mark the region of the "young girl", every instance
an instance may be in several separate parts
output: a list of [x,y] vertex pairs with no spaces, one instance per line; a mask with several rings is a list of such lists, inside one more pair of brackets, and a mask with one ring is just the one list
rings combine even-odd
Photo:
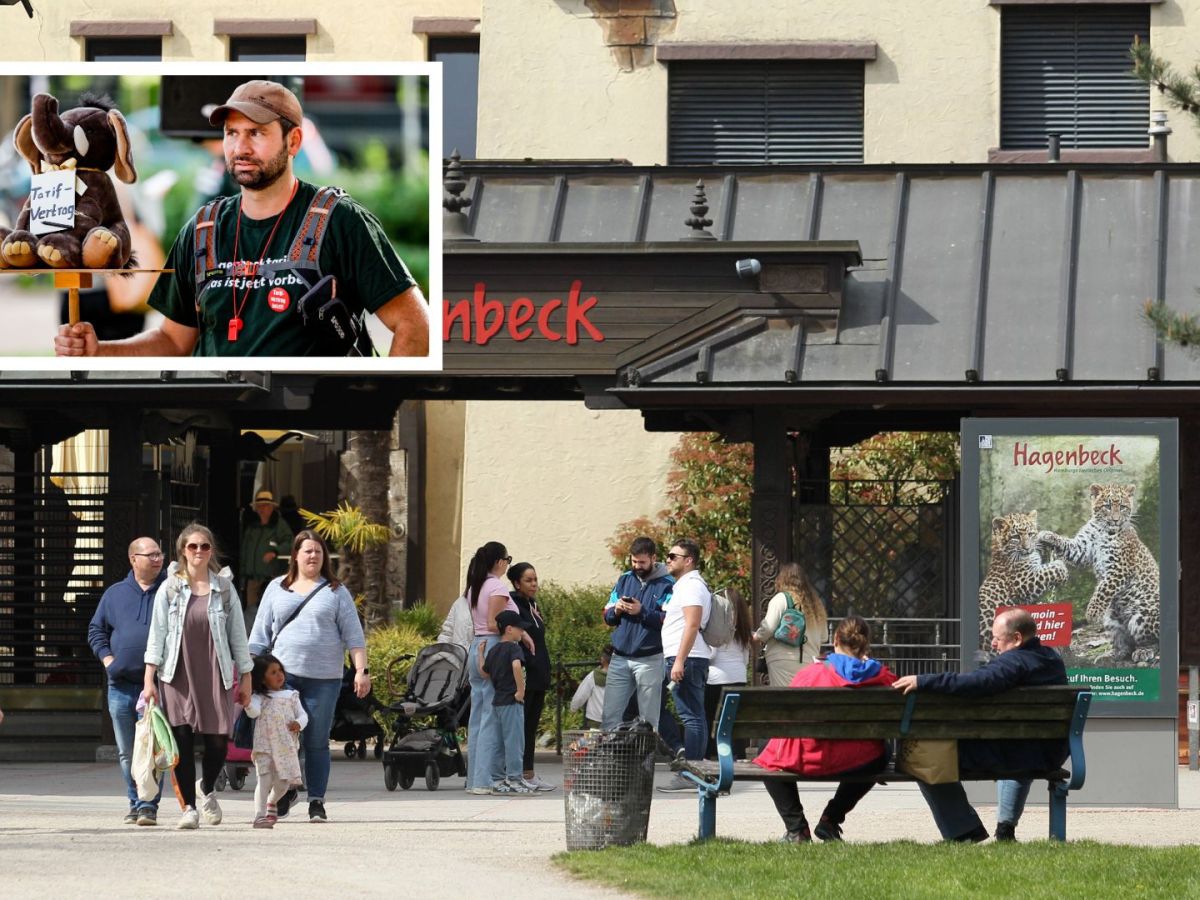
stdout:
[[308,718],[301,704],[298,691],[285,688],[286,674],[279,660],[267,653],[255,658],[252,676],[253,695],[246,709],[247,715],[258,720],[255,728],[252,755],[258,779],[255,795],[256,813],[253,824],[254,828],[272,828],[277,819],[277,802],[292,786],[301,784],[302,779],[298,755],[299,733],[307,724]]

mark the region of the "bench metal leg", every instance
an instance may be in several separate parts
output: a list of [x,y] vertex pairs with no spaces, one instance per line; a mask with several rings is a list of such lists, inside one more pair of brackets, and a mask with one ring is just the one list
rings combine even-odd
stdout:
[[699,839],[705,840],[715,836],[716,808],[717,792],[701,789],[698,791],[699,797]]
[[1051,840],[1066,841],[1066,804],[1069,791],[1067,784],[1060,782],[1054,782],[1049,785],[1049,836]]

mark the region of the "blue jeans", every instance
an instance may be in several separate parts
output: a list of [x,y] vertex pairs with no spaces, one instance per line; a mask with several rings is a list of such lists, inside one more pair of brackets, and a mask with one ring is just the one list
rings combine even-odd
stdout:
[[997,814],[997,823],[1009,823],[1015,827],[1019,821],[1032,785],[1032,780],[1024,779],[1020,780],[997,780],[998,803]]
[[621,723],[631,699],[636,693],[639,715],[649,721],[657,731],[662,705],[663,680],[662,675],[663,658],[661,653],[643,657],[627,657],[614,654],[610,662],[606,680],[602,725],[603,730],[611,730]]
[[679,727],[666,707],[666,702],[671,669],[676,659],[672,656],[664,659],[662,699],[660,709],[659,733],[674,753],[683,747],[687,760],[703,760],[707,749],[708,733],[704,704],[704,696],[709,666],[708,659],[690,657],[685,660],[683,678],[674,690],[675,704],[683,723],[683,734],[681,739]]
[[496,782],[504,779],[504,761],[499,719],[495,714],[494,699],[494,687],[490,679],[484,677],[478,667],[479,659],[479,644],[485,643],[485,656],[499,640],[499,635],[477,635],[470,645],[468,667],[469,681],[471,688],[471,709],[468,727],[468,762],[467,789],[478,788],[488,788]]
[[505,777],[510,780],[518,780],[523,776],[524,728],[524,705],[517,703],[498,706],[493,705],[494,713],[499,725],[503,750]]
[[330,734],[336,703],[342,684],[341,679],[316,679],[290,674],[286,676],[287,687],[299,691],[301,703],[308,717],[308,723],[301,733],[301,752],[308,800],[324,800],[329,778],[331,759],[329,747]]
[[139,685],[124,682],[114,683],[108,684],[108,708],[113,725],[120,767],[127,789],[127,796],[130,808],[136,810],[145,808],[157,809],[161,793],[161,778],[158,792],[152,801],[144,801],[139,799],[136,786],[131,773],[131,762],[134,740],[135,725],[139,717],[136,710],[136,704],[142,689]]

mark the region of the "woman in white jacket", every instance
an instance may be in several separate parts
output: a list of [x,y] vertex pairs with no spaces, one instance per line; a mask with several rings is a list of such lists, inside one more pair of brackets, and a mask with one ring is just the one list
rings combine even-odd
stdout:
[[[233,720],[232,690],[236,671],[240,676],[240,703],[250,703],[252,666],[241,605],[230,570],[219,565],[214,537],[208,528],[193,522],[181,531],[176,544],[176,557],[155,597],[145,655],[144,694],[148,701],[160,698],[180,752],[175,776],[185,809],[178,828],[195,829],[202,813],[207,824],[217,825],[223,817],[214,792],[216,779],[224,764]],[[202,736],[204,747],[202,779],[195,782],[194,733]],[[195,807],[198,792],[201,800],[199,813]]]
[[[755,641],[763,646],[768,672],[770,686],[788,686],[801,666],[813,662],[818,656],[827,632],[827,615],[824,604],[817,595],[800,565],[793,562],[781,566],[776,582],[777,593],[769,600],[763,620],[753,636]],[[794,646],[775,638],[783,613],[790,605],[801,610],[805,618],[805,638],[802,646]]]

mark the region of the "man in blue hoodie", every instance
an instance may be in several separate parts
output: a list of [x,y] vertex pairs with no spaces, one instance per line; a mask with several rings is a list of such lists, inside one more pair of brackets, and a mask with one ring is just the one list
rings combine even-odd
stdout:
[[89,625],[88,640],[95,655],[104,665],[108,681],[108,706],[113,725],[121,771],[126,784],[129,807],[124,823],[148,826],[157,824],[157,810],[160,794],[151,801],[140,801],[131,772],[131,761],[137,715],[136,706],[143,684],[145,669],[144,659],[155,594],[165,577],[163,553],[155,539],[140,536],[128,546],[131,570],[126,577],[106,590]]
[[636,694],[639,715],[658,728],[663,678],[663,650],[661,631],[664,614],[662,607],[670,596],[674,582],[666,567],[657,561],[655,541],[647,537],[637,537],[630,546],[631,569],[618,578],[603,613],[605,623],[615,628],[611,638],[614,651],[608,671],[602,725],[605,730],[611,730],[621,722],[632,697]]

